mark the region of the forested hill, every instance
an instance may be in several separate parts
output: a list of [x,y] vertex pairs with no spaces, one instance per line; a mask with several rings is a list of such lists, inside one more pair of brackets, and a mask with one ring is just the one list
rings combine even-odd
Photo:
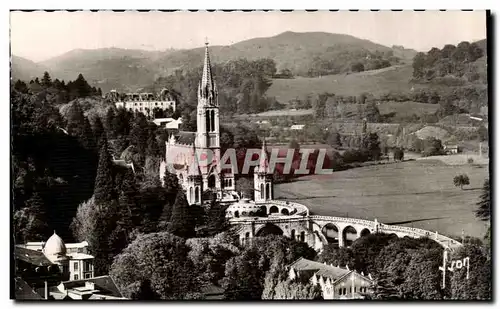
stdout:
[[[242,58],[253,60],[264,58],[269,58],[275,61],[279,72],[285,69],[290,70],[293,75],[314,76],[346,72],[351,71],[353,64],[361,63],[366,69],[377,68],[394,64],[402,54],[388,47],[347,35],[318,32],[302,33],[286,32],[273,37],[252,39],[227,46],[211,46],[211,56],[214,63],[221,63]],[[72,80],[82,73],[92,85],[100,88],[105,92],[114,88],[126,91],[135,91],[151,83],[161,76],[167,76],[179,69],[191,69],[199,66],[202,62],[204,53],[203,47],[186,50],[170,50],[158,52],[112,48],[93,50],[74,50],[38,64],[45,67],[52,77],[67,80]],[[26,80],[41,75],[39,71],[28,67],[21,74],[13,69],[13,79],[19,78]],[[21,61],[16,57],[13,61],[13,68]]]
[[25,58],[13,55],[12,54],[11,61],[11,74],[14,80],[20,79],[21,80],[28,81],[33,78],[42,76],[45,71],[49,70],[48,68],[40,64],[34,62]]

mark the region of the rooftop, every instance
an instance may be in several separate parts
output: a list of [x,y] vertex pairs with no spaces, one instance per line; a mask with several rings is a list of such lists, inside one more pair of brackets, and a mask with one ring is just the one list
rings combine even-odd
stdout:
[[15,250],[15,258],[22,261],[38,266],[49,266],[53,264],[42,252],[28,249],[22,247],[18,247],[16,246],[14,252]]
[[94,259],[94,256],[88,254],[80,253],[72,253],[67,255],[71,257],[71,259],[76,260],[93,259]]
[[292,268],[299,271],[315,271],[316,274],[321,276],[330,278],[335,281],[353,271],[333,266],[314,261],[308,260],[309,259],[300,258],[289,266]]
[[177,143],[179,144],[190,145],[194,144],[196,135],[196,132],[179,131],[179,133],[177,139]]
[[40,295],[30,286],[22,279],[18,277],[19,278],[15,278],[15,299],[18,300],[41,300],[44,298]]
[[60,286],[62,288],[65,290],[73,290],[77,291],[82,292],[82,287],[85,291],[89,290],[86,283],[94,283],[95,287],[93,290],[94,292],[98,290],[100,294],[121,298],[123,297],[121,293],[115,283],[113,279],[109,276],[101,276],[87,279],[68,281],[62,282]]

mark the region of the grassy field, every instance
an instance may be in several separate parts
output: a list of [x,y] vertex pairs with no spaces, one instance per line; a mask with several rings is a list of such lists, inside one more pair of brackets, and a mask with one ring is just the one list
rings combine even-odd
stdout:
[[[381,222],[417,227],[450,235],[461,235],[462,228],[466,235],[483,237],[486,230],[485,224],[475,218],[474,213],[484,180],[489,175],[487,166],[475,166],[469,165],[455,166],[447,165],[438,160],[424,160],[357,168],[335,173],[331,175],[319,175],[303,177],[296,182],[276,185],[276,197],[299,202],[307,206],[316,215],[346,216],[372,220],[376,218]],[[453,177],[460,173],[465,173],[469,176],[471,184],[462,190],[453,186]]]
[[377,105],[379,110],[382,115],[389,114],[393,112],[397,114],[398,116],[403,117],[409,117],[415,114],[419,116],[426,114],[434,114],[438,110],[439,106],[438,104],[430,104],[426,103],[414,102],[408,101],[410,102],[384,102]]
[[318,94],[326,92],[334,93],[338,95],[350,96],[352,95],[356,96],[363,92],[371,93],[376,96],[392,91],[409,91],[413,86],[415,89],[426,87],[425,85],[412,85],[408,82],[411,78],[413,70],[410,65],[405,65],[391,67],[379,70],[348,74],[329,75],[323,77],[313,78],[297,77],[293,79],[277,79],[273,80],[273,84],[267,92],[267,96],[274,97],[281,103],[285,103],[297,98],[303,98],[308,94]]

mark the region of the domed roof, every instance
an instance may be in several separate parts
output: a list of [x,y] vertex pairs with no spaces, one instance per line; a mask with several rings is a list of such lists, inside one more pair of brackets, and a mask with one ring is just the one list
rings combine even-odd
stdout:
[[47,241],[44,248],[44,253],[47,255],[52,255],[57,256],[66,254],[66,247],[64,241],[54,232],[54,233]]

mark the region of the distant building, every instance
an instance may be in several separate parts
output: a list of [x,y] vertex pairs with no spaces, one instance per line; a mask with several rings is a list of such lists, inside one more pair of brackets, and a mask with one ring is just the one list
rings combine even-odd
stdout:
[[46,243],[42,242],[29,242],[23,245],[16,246],[16,256],[20,256],[17,253],[19,252],[34,261],[40,261],[41,266],[45,266],[56,265],[59,269],[62,276],[63,280],[79,280],[83,278],[87,279],[94,277],[94,265],[93,267],[94,256],[87,254],[88,243],[86,242],[65,244],[63,240],[55,233],[48,239]]
[[299,125],[293,125],[289,128],[292,130],[304,130],[302,129],[306,126],[302,124]]
[[44,299],[55,300],[118,300],[125,299],[110,276],[104,276],[94,277],[93,255],[88,254],[88,243],[84,241],[79,243],[71,243],[65,244],[55,232],[46,242],[29,242],[15,247],[15,259],[16,271],[14,280],[15,286],[15,300],[40,300]]
[[364,294],[369,292],[370,288],[373,283],[371,276],[367,277],[347,268],[337,267],[318,262],[301,258],[288,266],[289,276],[289,280],[296,280],[304,282],[309,282],[315,285],[317,284],[321,287],[323,299],[362,299]]
[[444,149],[447,154],[456,154],[460,152],[460,147],[458,145],[454,144],[450,145],[444,145]]
[[176,102],[174,98],[167,89],[163,89],[160,93],[156,95],[152,93],[136,93],[118,94],[115,89],[111,91],[108,97],[114,102],[117,108],[125,108],[127,111],[143,113],[146,117],[154,119],[157,111],[166,111],[170,110],[175,113],[176,107]]
[[173,118],[157,118],[152,121],[158,126],[163,126],[167,129],[171,129],[178,130],[180,125],[182,124],[182,118],[175,119]]
[[50,296],[56,299],[88,300],[123,300],[125,299],[119,290],[114,281],[110,276],[100,276],[94,278],[61,282],[58,286],[51,289]]

